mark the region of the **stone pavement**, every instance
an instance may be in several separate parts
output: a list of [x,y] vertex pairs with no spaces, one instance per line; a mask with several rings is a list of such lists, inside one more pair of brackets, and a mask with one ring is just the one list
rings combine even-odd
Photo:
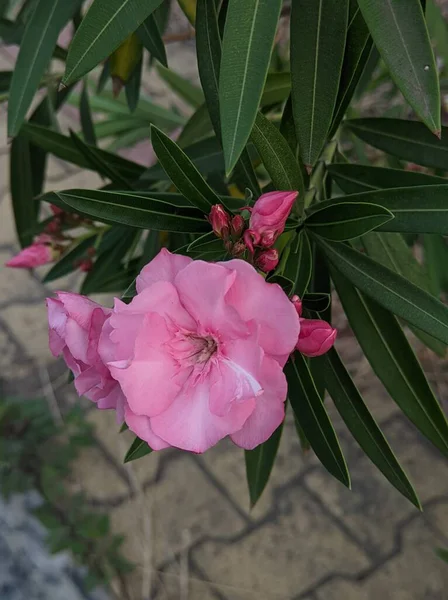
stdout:
[[[352,473],[352,492],[346,489],[325,472],[312,454],[302,454],[291,420],[287,421],[275,469],[264,495],[254,510],[250,512],[242,451],[225,441],[200,457],[171,450],[153,454],[128,465],[121,464],[132,437],[128,432],[119,435],[113,414],[89,408],[88,417],[96,426],[97,447],[84,450],[77,464],[72,485],[83,487],[91,505],[109,511],[114,531],[126,534],[125,553],[138,567],[128,579],[129,597],[135,600],[448,600],[448,566],[435,556],[434,548],[448,545],[448,464],[401,415],[371,372],[340,314],[336,315],[341,332],[338,346],[370,407],[416,487],[425,508],[421,514],[397,493],[364,456],[328,404]],[[3,392],[31,398],[45,393],[53,409],[78,401],[71,386],[67,385],[65,367],[51,357],[48,350],[44,298],[55,289],[77,289],[77,275],[44,287],[36,275],[2,268],[0,276],[0,375]],[[7,152],[5,134],[5,112],[0,113],[0,264],[17,251],[10,202],[7,192]],[[48,188],[98,187],[100,180],[90,172],[80,172],[54,159],[50,159]],[[447,366],[419,348],[431,381],[442,398],[448,398]],[[188,69],[192,59],[191,48],[183,46],[182,53],[169,49]],[[2,53],[0,69],[8,68],[10,57]],[[68,124],[75,116],[68,112],[62,116]]]

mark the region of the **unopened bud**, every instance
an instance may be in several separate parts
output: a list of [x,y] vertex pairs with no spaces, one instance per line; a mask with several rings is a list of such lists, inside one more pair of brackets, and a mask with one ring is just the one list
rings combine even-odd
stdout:
[[232,218],[231,223],[230,229],[231,235],[234,240],[238,240],[241,236],[243,232],[245,226],[245,222],[243,217],[241,215],[237,215]]
[[93,266],[93,261],[89,258],[87,259],[81,260],[79,263],[79,269],[83,272],[87,272],[91,270]]
[[314,357],[319,356],[327,352],[333,345],[337,336],[337,330],[325,321],[318,319],[308,319],[300,318],[300,331],[296,349],[303,354],[309,357]]
[[266,250],[260,253],[256,259],[255,263],[258,268],[263,272],[267,273],[273,270],[277,267],[279,260],[279,255],[277,250],[272,248],[273,249]]
[[237,258],[243,255],[246,250],[246,246],[243,241],[239,240],[233,246],[231,253],[235,258]]
[[217,237],[224,239],[228,238],[230,230],[230,217],[221,204],[217,204],[212,206],[209,216],[209,221],[212,226],[213,230]]

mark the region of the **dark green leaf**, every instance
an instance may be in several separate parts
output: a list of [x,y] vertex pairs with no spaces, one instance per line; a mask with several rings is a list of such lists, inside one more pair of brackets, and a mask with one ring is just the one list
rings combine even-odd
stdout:
[[186,124],[177,140],[177,143],[182,149],[201,140],[208,138],[213,132],[213,128],[207,106],[206,104],[202,104],[190,118]]
[[448,128],[442,126],[441,140],[430,133],[422,123],[397,119],[374,118],[376,119],[357,119],[346,121],[345,125],[357,136],[367,143],[380,149],[389,154],[408,161],[429,167],[439,168],[443,170],[447,170],[448,160]]
[[43,279],[44,284],[64,276],[77,269],[76,261],[87,256],[87,250],[94,245],[96,234],[92,234],[91,236],[72,246],[66,251],[60,259],[50,270]]
[[124,463],[130,462],[137,459],[147,455],[152,452],[152,450],[147,443],[137,437],[136,437],[134,441],[128,450],[126,454],[124,459]]
[[284,271],[284,275],[293,282],[292,293],[301,296],[306,292],[311,278],[312,270],[312,253],[309,238],[304,230],[298,234],[297,240],[294,240],[289,248],[289,255],[286,261]]
[[442,291],[448,291],[448,271],[446,267],[448,263],[448,247],[446,241],[441,236],[431,235],[424,235],[423,240],[425,264],[430,283],[430,289],[434,295],[439,296]]
[[174,71],[159,64],[158,71],[161,77],[174,92],[194,108],[197,108],[204,103],[204,95],[201,89]]
[[137,33],[142,43],[152,57],[156,58],[159,62],[165,66],[167,66],[167,60],[165,48],[154,13],[151,13],[138,29]]
[[96,137],[89,103],[87,83],[88,82],[84,81],[82,92],[80,98],[80,115],[81,125],[84,141],[88,144],[95,146],[97,145]]
[[138,106],[140,97],[141,85],[142,72],[143,66],[143,58],[141,58],[132,73],[125,85],[125,90],[126,98],[130,112],[133,113],[135,112]]
[[444,548],[437,548],[435,551],[436,555],[442,560],[447,563],[448,563],[448,550]]
[[17,235],[22,248],[30,245],[33,240],[33,236],[36,225],[36,213],[34,209],[32,177],[30,158],[30,146],[28,140],[22,135],[20,135],[12,141],[10,153],[10,186],[13,210]]
[[223,50],[219,81],[219,91],[223,147],[227,174],[232,171],[249,138],[259,106],[265,83],[276,30],[282,4],[282,0],[230,0],[228,8],[223,39]]
[[388,210],[379,204],[356,202],[342,200],[338,202],[331,204],[318,203],[315,208],[306,219],[305,224],[307,228],[312,230],[316,234],[326,239],[337,241],[341,241],[353,239],[365,234],[372,230],[377,228],[393,218],[393,214]]
[[153,146],[158,158],[164,169],[177,189],[196,206],[208,215],[212,204],[219,203],[219,198],[206,182],[187,155],[180,149],[178,145],[162,132],[153,126],[151,127],[151,139]]
[[348,194],[352,194],[386,188],[419,186],[422,185],[437,185],[447,183],[444,178],[417,172],[398,169],[393,169],[381,167],[375,167],[358,164],[341,164],[336,164],[328,165],[327,170],[337,183],[342,190]]
[[103,60],[112,54],[115,49],[145,21],[150,14],[161,4],[162,0],[95,0],[92,4],[81,23],[71,43],[67,58],[63,84],[68,85],[75,82],[92,69]]
[[245,450],[246,473],[249,490],[251,508],[253,508],[261,496],[266,486],[273,468],[279,445],[283,426],[283,422],[267,441],[261,444],[252,450]]
[[272,180],[273,184],[277,190],[295,190],[299,191],[299,197],[297,201],[297,208],[300,215],[303,211],[305,187],[301,169],[296,159],[287,142],[278,129],[260,112],[258,111],[252,132],[251,137],[264,164]]
[[438,300],[406,279],[361,253],[354,250],[347,245],[330,242],[313,236],[316,242],[322,249],[334,267],[362,291],[390,311],[447,344],[448,340],[448,308]]
[[292,103],[300,154],[305,164],[313,166],[318,158],[326,141],[335,107],[343,61],[348,15],[349,0],[294,0],[292,4],[291,25],[291,57]]
[[280,132],[283,136],[287,142],[295,157],[297,154],[297,148],[298,144],[297,139],[294,122],[291,96],[289,96],[284,108],[281,121],[280,128]]
[[177,232],[196,233],[208,231],[210,226],[201,213],[194,209],[180,208],[152,198],[124,192],[115,192],[100,190],[68,190],[61,192],[53,193],[53,196],[75,210],[107,222],[113,222],[138,228]]
[[393,399],[405,414],[440,451],[448,456],[448,424],[439,404],[430,387],[419,363],[403,331],[395,317],[389,312],[354,288],[345,278],[332,269],[331,274],[339,296],[352,328],[363,350],[373,369],[386,388]]
[[366,454],[396,489],[407,498],[419,509],[422,508],[412,485],[397,460],[381,430],[369,411],[359,392],[336,351],[332,348],[327,354],[314,360],[319,363],[319,371],[324,378],[326,389],[333,400],[338,411],[352,434]]
[[438,134],[440,130],[440,101],[439,84],[437,70],[425,22],[420,0],[357,0],[376,46],[390,72],[391,76],[411,106],[432,132]]
[[318,393],[308,367],[304,358],[300,353],[297,353],[289,360],[284,370],[288,381],[288,394],[293,411],[306,437],[317,456],[328,471],[350,489],[350,478],[346,463],[339,444],[337,436],[326,411],[323,403]]
[[289,96],[291,89],[291,74],[288,72],[273,72],[268,73],[261,100],[261,106],[271,106],[285,101]]
[[330,294],[318,293],[308,293],[301,297],[302,300],[303,308],[309,311],[315,312],[319,313],[324,312],[329,308],[331,300]]
[[20,45],[20,49],[15,68],[13,74],[10,89],[8,109],[8,134],[11,138],[17,135],[24,120],[38,86],[53,53],[59,33],[79,5],[81,0],[39,0],[28,22]]

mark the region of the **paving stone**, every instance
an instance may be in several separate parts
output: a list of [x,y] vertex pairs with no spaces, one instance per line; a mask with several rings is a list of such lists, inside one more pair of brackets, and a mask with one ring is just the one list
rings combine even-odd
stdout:
[[162,571],[153,571],[152,575],[153,589],[151,600],[177,600],[181,599],[204,600],[219,600],[222,596],[217,596],[209,583],[201,580],[195,573],[190,571],[188,567],[188,557],[186,557],[185,564],[177,562]]
[[272,509],[275,501],[275,491],[280,486],[284,486],[288,481],[297,476],[306,469],[319,464],[313,452],[303,454],[293,422],[292,411],[288,411],[277,457],[270,479],[261,498],[254,509],[250,510],[250,502],[247,484],[244,455],[243,450],[234,445],[229,439],[223,440],[201,457],[211,474],[221,483],[242,509],[253,519],[262,518],[268,511]]
[[448,549],[448,492],[447,494],[447,498],[443,501],[432,506],[430,510],[424,512],[424,516],[426,521],[431,524],[439,534],[444,540],[443,546]]
[[2,310],[2,317],[16,338],[25,349],[28,356],[42,364],[54,359],[49,351],[48,342],[48,326],[45,302],[43,301],[38,304],[21,304],[17,303]]
[[52,191],[72,189],[76,188],[89,189],[96,189],[102,186],[103,182],[97,173],[87,170],[77,170],[61,180],[46,182],[45,191]]
[[33,278],[27,269],[22,269],[4,268],[3,265],[17,252],[13,251],[0,251],[0,268],[4,269],[4,275],[0,279],[0,306],[4,306],[7,303],[13,303],[19,300],[30,302],[44,300],[44,287],[34,278]]
[[[9,245],[18,249],[19,249],[16,232],[10,196],[8,192],[4,197],[1,203],[0,236],[0,245]],[[0,176],[4,176],[5,172],[4,168],[5,157],[0,157]],[[2,180],[7,182],[8,178]]]
[[[312,490],[330,513],[344,525],[364,546],[374,557],[379,558],[388,554],[394,548],[396,527],[405,519],[417,511],[412,504],[398,493],[370,461],[353,443],[346,454],[352,479],[352,491],[347,489],[324,471],[316,470],[306,476],[305,481],[307,487]],[[432,452],[412,429],[403,419],[392,422],[384,428],[384,432],[396,453],[397,457],[413,483],[423,504],[440,494],[448,493],[447,465],[443,458]]]
[[418,517],[403,530],[402,537],[402,549],[399,553],[359,582],[332,581],[318,589],[316,595],[319,600],[442,600],[447,599],[448,579],[448,569],[446,564],[435,555],[434,548],[440,545],[440,539],[429,531],[422,517]]
[[152,550],[154,565],[171,558],[184,546],[186,536],[192,543],[202,536],[209,534],[228,536],[237,534],[242,530],[245,524],[243,520],[227,501],[213,486],[190,458],[186,455],[179,455],[178,459],[170,460],[165,466],[162,479],[155,485],[148,487],[142,495],[112,511],[111,517],[114,528],[124,533],[133,531],[132,538],[125,541],[125,549],[129,557],[138,564],[142,563],[142,548],[149,546]]
[[11,380],[15,380],[27,377],[32,369],[32,365],[30,361],[24,360],[22,349],[19,346],[8,330],[1,321],[0,323],[0,381],[4,383]]
[[368,561],[361,549],[350,540],[333,521],[310,498],[299,486],[294,486],[283,496],[279,512],[275,520],[260,527],[233,543],[227,543],[223,541],[207,541],[192,550],[193,559],[211,582],[234,587],[239,590],[264,594],[269,598],[283,597],[290,598],[306,590],[322,578],[336,571],[347,574],[353,574],[368,566]]

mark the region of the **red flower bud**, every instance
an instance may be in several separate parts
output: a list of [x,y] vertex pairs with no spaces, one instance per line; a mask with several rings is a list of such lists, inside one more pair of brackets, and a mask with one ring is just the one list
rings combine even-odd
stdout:
[[314,357],[319,356],[327,352],[333,345],[337,336],[337,330],[325,321],[318,319],[308,319],[300,318],[300,331],[296,349],[303,354],[310,357]]
[[50,204],[50,208],[53,214],[55,215],[59,215],[64,214],[65,211],[62,209],[56,206],[57,205]]
[[229,235],[230,227],[230,217],[222,205],[217,204],[212,206],[209,217],[209,221],[211,224],[214,232],[218,237],[222,239],[226,239]]
[[277,267],[279,260],[279,255],[277,249],[270,249],[261,252],[256,259],[255,263],[258,268],[263,272],[267,273],[273,270]]
[[241,236],[243,232],[245,226],[245,222],[243,217],[241,215],[237,215],[232,218],[231,223],[230,230],[232,237],[234,240],[238,240]]
[[87,272],[91,270],[93,266],[93,262],[89,257],[88,259],[84,259],[79,262],[79,269],[83,272]]

